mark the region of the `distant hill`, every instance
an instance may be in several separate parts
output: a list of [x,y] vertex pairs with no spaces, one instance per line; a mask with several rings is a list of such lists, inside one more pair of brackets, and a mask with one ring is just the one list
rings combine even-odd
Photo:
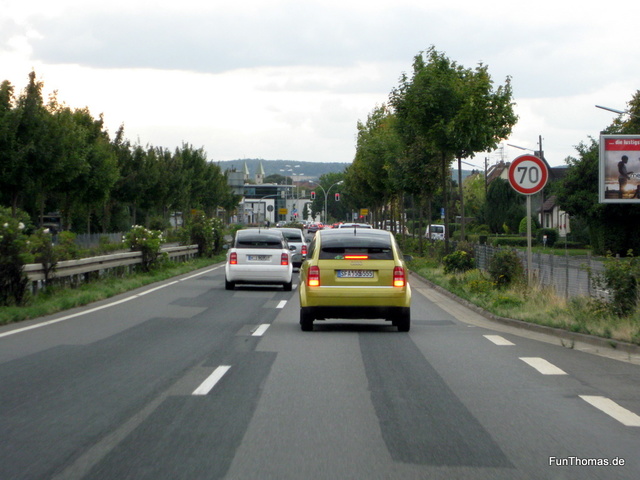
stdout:
[[330,162],[311,162],[305,161],[283,160],[247,159],[237,159],[239,160],[222,161],[216,162],[220,167],[222,171],[230,170],[234,169],[241,172],[246,164],[251,178],[253,178],[259,167],[261,162],[266,176],[277,174],[285,176],[295,176],[296,180],[311,179],[317,179],[321,176],[328,173],[342,173],[350,163]]
[[[220,161],[216,162],[220,167],[222,171],[230,170],[234,169],[238,171],[243,171],[245,163],[248,169],[250,178],[254,178],[261,162],[266,176],[276,174],[287,176],[295,176],[295,180],[316,180],[321,176],[328,173],[342,173],[351,163],[331,162],[316,162],[285,160],[243,159],[238,160]],[[457,182],[458,178],[457,169],[451,169],[452,179]],[[472,171],[462,169],[462,175],[463,179],[470,175]]]

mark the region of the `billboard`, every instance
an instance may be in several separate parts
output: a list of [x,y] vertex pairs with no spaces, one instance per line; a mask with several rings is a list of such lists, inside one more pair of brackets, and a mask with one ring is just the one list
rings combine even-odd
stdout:
[[599,199],[600,203],[640,203],[640,135],[600,135],[600,152]]

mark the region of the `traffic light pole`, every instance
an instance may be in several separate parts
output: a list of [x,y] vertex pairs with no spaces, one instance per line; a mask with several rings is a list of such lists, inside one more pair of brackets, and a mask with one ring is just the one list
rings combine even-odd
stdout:
[[326,225],[327,217],[327,209],[328,195],[330,191],[334,186],[339,185],[343,183],[343,181],[340,181],[332,185],[325,192],[325,189],[319,184],[316,185],[320,188],[321,188],[324,194],[324,204],[323,217],[324,217],[323,221]]

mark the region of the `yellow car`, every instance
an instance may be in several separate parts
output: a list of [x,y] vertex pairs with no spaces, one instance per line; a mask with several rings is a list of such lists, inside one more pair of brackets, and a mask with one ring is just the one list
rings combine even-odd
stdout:
[[391,232],[375,229],[342,228],[318,231],[309,247],[307,257],[300,270],[300,324],[303,331],[313,330],[313,321],[331,318],[358,319],[374,319],[381,318],[392,322],[400,331],[407,332],[410,328],[410,313],[411,289],[408,280],[408,270],[405,262],[410,260],[411,256],[403,256]]

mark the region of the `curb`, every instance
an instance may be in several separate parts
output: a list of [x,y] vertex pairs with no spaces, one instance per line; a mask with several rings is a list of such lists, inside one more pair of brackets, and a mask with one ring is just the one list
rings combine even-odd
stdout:
[[627,342],[580,333],[567,331],[559,328],[546,326],[519,320],[498,316],[476,305],[433,283],[415,272],[411,271],[411,274],[427,284],[436,291],[445,295],[473,311],[494,322],[525,330],[557,336],[560,339],[585,343],[594,346],[627,353],[632,354],[640,354],[640,346]]

